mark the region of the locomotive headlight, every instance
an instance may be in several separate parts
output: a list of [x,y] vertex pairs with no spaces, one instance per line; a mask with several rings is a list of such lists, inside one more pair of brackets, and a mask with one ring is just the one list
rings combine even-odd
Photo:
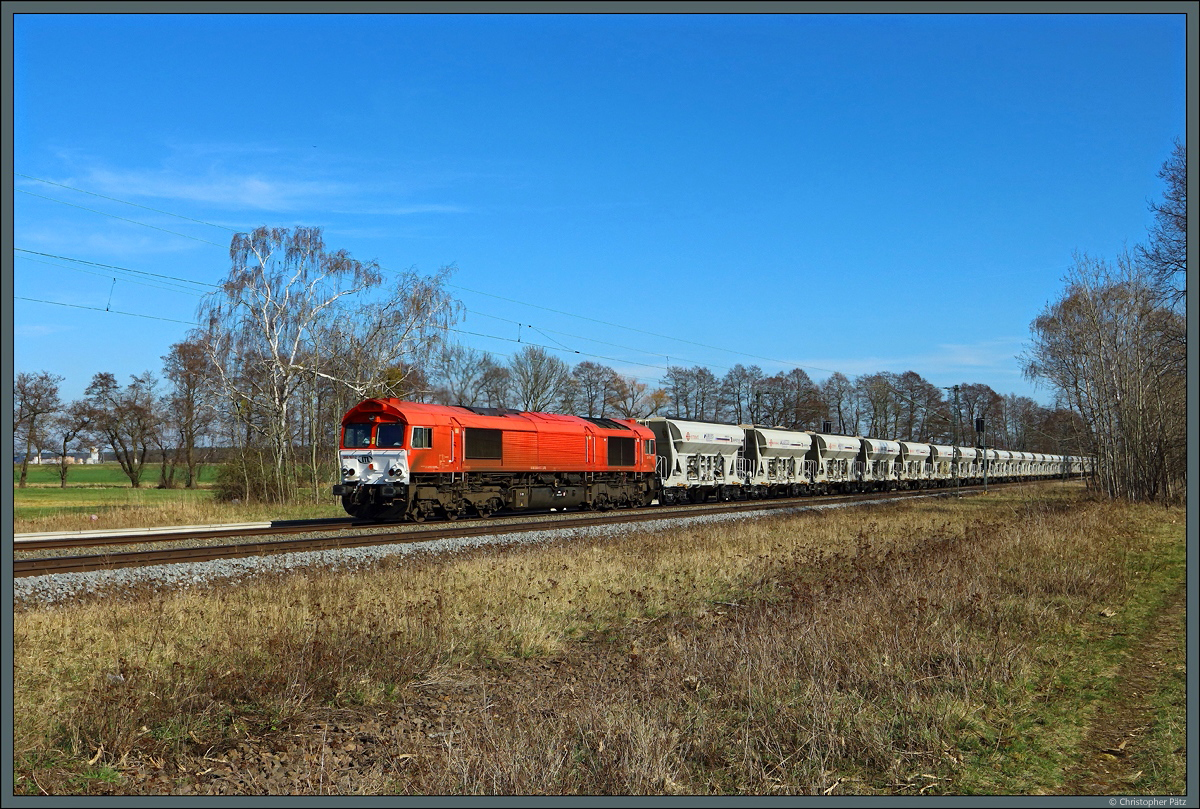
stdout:
[[341,470],[343,477],[352,477],[356,475],[356,471],[351,468],[344,468]]
[[388,476],[398,476],[403,470],[398,466],[393,466],[388,469]]

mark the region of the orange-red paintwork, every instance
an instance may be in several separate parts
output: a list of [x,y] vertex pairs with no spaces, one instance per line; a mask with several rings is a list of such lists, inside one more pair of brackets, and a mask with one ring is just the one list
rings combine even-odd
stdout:
[[[655,437],[650,429],[631,420],[611,419],[629,429],[609,429],[577,416],[527,412],[499,416],[481,415],[462,407],[414,403],[396,399],[372,399],[361,403],[346,413],[342,423],[406,423],[404,445],[409,454],[409,468],[414,475],[471,472],[626,472],[653,473],[656,455],[646,452],[647,443]],[[502,458],[498,460],[464,459],[464,430],[468,428],[481,428],[502,431]],[[609,437],[635,438],[634,466],[611,466],[607,464]],[[432,447],[414,449],[411,444],[412,427],[432,428]]]

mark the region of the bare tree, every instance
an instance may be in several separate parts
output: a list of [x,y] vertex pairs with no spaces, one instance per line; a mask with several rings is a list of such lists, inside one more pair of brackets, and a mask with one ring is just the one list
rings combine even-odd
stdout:
[[782,422],[795,430],[809,427],[819,427],[827,412],[820,394],[820,390],[803,369],[795,368],[780,377],[780,389],[784,408]]
[[174,344],[167,355],[163,356],[165,375],[172,387],[164,399],[164,407],[168,414],[175,452],[179,454],[185,473],[185,486],[190,489],[197,488],[200,464],[208,457],[201,447],[201,442],[209,437],[216,417],[215,385],[217,374],[203,343],[193,339]]
[[490,355],[476,349],[458,344],[445,344],[436,355],[432,364],[435,400],[448,405],[476,406],[484,397],[483,383],[484,375],[489,367]]
[[1162,201],[1150,203],[1150,209],[1155,213],[1155,223],[1150,232],[1149,244],[1138,249],[1138,258],[1148,270],[1153,287],[1160,293],[1163,305],[1182,312],[1186,296],[1187,242],[1187,165],[1185,145],[1182,140],[1176,139],[1172,154],[1164,163],[1158,175],[1167,184]]
[[708,368],[701,366],[696,366],[691,369],[695,395],[694,404],[696,418],[704,420],[721,421],[722,400],[719,380]]
[[668,366],[662,385],[668,394],[670,407],[673,415],[684,418],[698,417],[695,411],[695,380],[694,375],[690,369],[680,366]]
[[852,383],[845,375],[839,372],[835,372],[821,385],[821,395],[824,400],[826,408],[835,430],[840,434],[856,434],[858,430],[857,421],[853,417],[853,407],[854,391]]
[[756,406],[756,395],[764,378],[763,370],[755,364],[748,368],[738,363],[726,373],[722,380],[721,386],[729,417],[737,424],[754,423],[760,418]]
[[487,407],[494,408],[502,408],[509,407],[513,401],[513,376],[508,367],[497,363],[488,355],[484,358],[480,386],[482,395]]
[[543,411],[562,398],[563,390],[570,377],[570,370],[566,363],[537,346],[527,346],[511,358],[509,366],[518,406],[527,411]]
[[25,446],[18,486],[22,489],[26,487],[29,459],[35,448],[40,451],[46,419],[61,409],[62,405],[59,395],[59,386],[64,377],[44,372],[35,373],[21,372],[16,376],[14,386],[14,437],[24,441]]
[[575,384],[575,413],[589,417],[604,417],[616,390],[617,373],[610,367],[590,361],[582,361],[573,368],[572,374]]
[[52,421],[51,432],[56,435],[60,445],[59,462],[60,487],[65,488],[69,472],[72,465],[69,460],[70,451],[78,447],[78,440],[87,435],[92,425],[92,410],[85,402],[75,401],[63,409]]
[[881,437],[888,437],[896,434],[899,414],[898,398],[895,393],[896,375],[890,372],[881,372],[873,374],[864,374],[855,379],[856,399],[865,417],[865,435]]
[[646,384],[640,382],[634,377],[614,374],[612,391],[606,404],[621,418],[632,419],[647,417],[659,413],[666,405],[666,392],[660,389],[650,393]]
[[[961,440],[965,443],[971,442],[967,436],[975,435],[975,420],[981,418],[985,420],[985,429],[990,432],[993,426],[992,418],[999,412],[1003,398],[989,386],[981,383],[959,385],[960,404],[962,409],[962,424],[965,434]],[[988,446],[994,446],[995,440],[987,440]]]
[[86,392],[86,402],[94,429],[107,441],[133,488],[139,488],[143,469],[151,447],[155,442],[160,420],[157,408],[156,381],[150,372],[131,377],[130,385],[122,388],[111,373],[103,372],[95,375]]

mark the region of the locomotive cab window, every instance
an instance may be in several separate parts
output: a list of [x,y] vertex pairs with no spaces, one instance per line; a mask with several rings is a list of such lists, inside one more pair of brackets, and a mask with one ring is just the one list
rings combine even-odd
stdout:
[[403,446],[404,430],[404,424],[388,423],[378,425],[376,437],[376,446],[380,448],[395,448]]
[[414,449],[427,448],[432,448],[432,428],[428,427],[412,427],[412,436],[411,447]]
[[368,423],[360,424],[346,424],[344,427],[343,442],[343,446],[347,448],[364,448],[370,446],[370,441],[372,425]]
[[644,440],[643,454],[650,456],[656,454],[655,441],[654,439]]

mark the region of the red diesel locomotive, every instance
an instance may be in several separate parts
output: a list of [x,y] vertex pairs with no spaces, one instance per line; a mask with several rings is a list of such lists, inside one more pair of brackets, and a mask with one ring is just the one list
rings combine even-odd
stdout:
[[461,515],[486,517],[499,510],[541,510],[585,507],[599,509],[648,505],[657,497],[655,436],[650,429],[631,420],[413,403],[394,399],[370,399],[354,407],[343,417],[340,455],[342,484],[333,487],[349,515],[374,520],[424,520],[433,516],[456,519]]

